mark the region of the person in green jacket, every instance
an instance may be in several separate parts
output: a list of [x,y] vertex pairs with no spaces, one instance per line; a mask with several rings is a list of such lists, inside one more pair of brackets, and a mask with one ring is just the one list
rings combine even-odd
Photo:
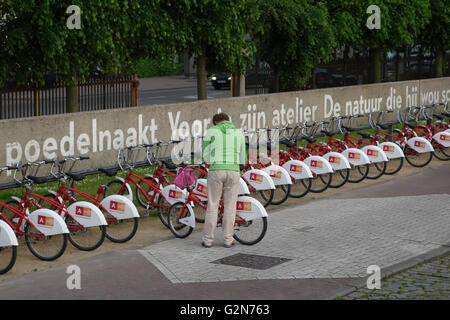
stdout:
[[235,127],[227,114],[220,113],[213,116],[212,122],[214,126],[208,129],[202,145],[202,151],[203,159],[209,166],[207,181],[208,202],[202,241],[202,245],[207,248],[212,246],[217,222],[218,210],[219,202],[223,196],[224,210],[222,222],[224,246],[228,248],[233,246],[235,243],[233,239],[234,231],[234,225],[236,213],[236,205],[238,193],[238,188],[240,176],[240,165],[244,165],[246,161],[246,154],[245,141],[242,132]]

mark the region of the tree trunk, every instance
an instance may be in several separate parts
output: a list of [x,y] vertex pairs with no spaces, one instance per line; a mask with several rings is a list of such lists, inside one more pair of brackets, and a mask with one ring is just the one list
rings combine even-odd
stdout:
[[381,60],[382,50],[378,48],[371,48],[370,50],[371,64],[371,82],[374,83],[380,83],[382,79],[381,68]]
[[279,70],[274,70],[273,87],[273,92],[276,93],[280,92],[280,84],[281,72],[277,71]]
[[245,86],[246,86],[245,81],[245,74],[241,74],[240,76],[239,74],[239,96],[243,97],[244,96],[246,95]]
[[78,90],[77,86],[76,85],[66,87],[66,97],[67,111],[68,113],[79,112]]
[[202,48],[202,54],[198,56],[197,57],[197,90],[198,100],[206,100],[207,98],[206,85],[206,50]]
[[436,78],[441,77],[443,77],[443,70],[444,52],[442,49],[438,49],[435,53],[435,58],[434,75]]

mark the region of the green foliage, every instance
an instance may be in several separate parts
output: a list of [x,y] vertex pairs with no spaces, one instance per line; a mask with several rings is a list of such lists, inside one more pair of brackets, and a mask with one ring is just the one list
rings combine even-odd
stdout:
[[450,4],[448,0],[429,0],[431,8],[431,18],[425,28],[421,34],[419,43],[426,48],[434,50],[440,49],[441,50],[446,50],[450,49]]
[[147,57],[140,59],[134,64],[131,70],[134,74],[137,74],[139,78],[151,77],[160,76],[166,76],[179,75],[183,73],[184,69],[183,63],[175,63],[173,59],[156,59]]
[[[174,34],[173,25],[166,12],[160,8],[159,1],[81,0],[38,1],[30,0],[5,0],[0,3],[0,16],[4,17],[3,24],[0,28],[0,79],[16,78],[20,83],[41,81],[46,73],[58,74],[69,83],[73,83],[76,77],[84,80],[97,65],[104,73],[129,70],[131,61],[146,55],[163,56],[170,46],[169,35]],[[70,30],[65,23],[70,16],[65,10],[71,5],[78,5],[81,10],[81,29]]]
[[260,4],[262,26],[262,32],[259,33],[258,54],[262,60],[267,61],[276,71],[280,72],[289,73],[286,78],[296,82],[302,81],[292,76],[299,75],[305,76],[310,74],[310,69],[319,63],[328,61],[332,58],[336,44],[333,29],[329,22],[329,17],[327,9],[323,3],[319,1],[314,3],[306,0],[275,0],[273,1],[261,1]]
[[[346,44],[355,48],[369,47],[383,49],[392,49],[408,43],[414,43],[420,32],[429,20],[431,16],[429,0],[411,0],[407,1],[399,0],[348,0],[344,1],[326,0],[328,8],[334,28],[336,36],[340,44]],[[372,5],[377,5],[380,9],[381,25],[381,29],[376,29],[370,30],[367,26],[367,20],[370,15],[366,12],[368,7]]]

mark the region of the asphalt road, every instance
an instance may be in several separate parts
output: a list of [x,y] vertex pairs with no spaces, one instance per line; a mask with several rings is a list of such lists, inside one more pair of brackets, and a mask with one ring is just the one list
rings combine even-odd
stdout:
[[[139,90],[139,106],[145,106],[159,104],[167,104],[197,101],[197,87],[181,87],[183,88],[178,88]],[[230,97],[230,93],[229,89],[225,89],[216,90],[211,86],[207,86],[207,99],[211,99],[226,98]]]

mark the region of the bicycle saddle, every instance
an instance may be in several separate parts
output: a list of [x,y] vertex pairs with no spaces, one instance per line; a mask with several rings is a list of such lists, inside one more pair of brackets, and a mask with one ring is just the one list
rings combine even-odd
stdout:
[[105,174],[106,176],[111,177],[116,175],[118,171],[119,168],[118,167],[114,167],[112,168],[98,168],[98,172],[99,171]]
[[331,137],[333,135],[330,131],[326,130],[321,130],[321,133],[323,133],[327,136]]
[[53,178],[49,177],[40,177],[32,176],[28,176],[26,177],[34,182],[34,183],[39,184],[45,183],[50,181]]
[[405,126],[410,127],[408,128],[416,129],[417,127],[417,126],[412,124],[406,123],[405,122]]
[[283,138],[279,140],[280,143],[290,148],[291,148],[295,146],[296,146],[295,142],[286,138]]
[[161,162],[169,169],[174,170],[172,169],[177,169],[177,165],[174,164],[166,160],[163,160],[162,158]]
[[66,175],[75,181],[80,181],[84,179],[85,178],[85,174],[83,173],[66,173]]
[[385,130],[388,130],[389,128],[389,126],[384,124],[378,124],[379,127]]
[[440,114],[436,114],[433,116],[440,120],[444,120],[445,118],[446,117]]
[[446,111],[442,113],[444,115],[448,117],[450,117],[450,111]]
[[312,143],[316,142],[316,139],[314,137],[310,137],[306,136],[307,137],[303,137],[309,142]]
[[371,139],[372,137],[369,133],[363,132],[359,132],[358,135],[362,137],[362,138]]

